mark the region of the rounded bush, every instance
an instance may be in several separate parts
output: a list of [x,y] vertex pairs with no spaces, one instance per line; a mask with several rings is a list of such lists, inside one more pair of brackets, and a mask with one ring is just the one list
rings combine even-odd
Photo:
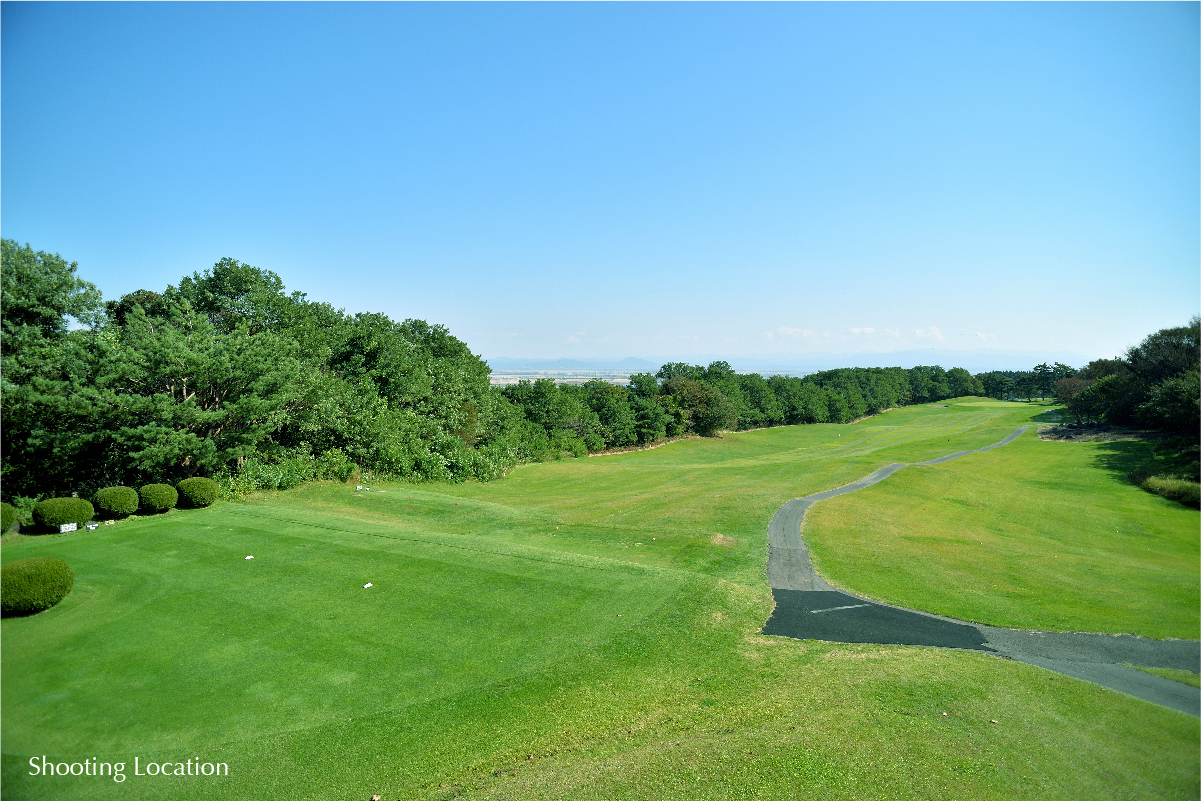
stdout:
[[202,508],[210,506],[219,496],[220,490],[218,483],[209,478],[201,477],[193,477],[181,481],[177,487],[182,505],[192,508]]
[[81,526],[94,518],[94,506],[88,500],[77,498],[51,498],[37,503],[33,508],[32,513],[34,521],[40,526],[57,530],[61,524],[74,523]]
[[0,567],[0,610],[5,617],[36,614],[55,605],[71,591],[74,580],[74,574],[70,566],[63,560],[45,557],[39,557],[12,561]]
[[140,499],[137,491],[132,488],[123,486],[102,488],[94,496],[93,503],[101,515],[107,518],[122,518],[137,512],[140,504]]
[[17,523],[18,515],[16,508],[12,505],[6,502],[0,502],[0,533],[8,532]]
[[166,484],[149,484],[142,487],[139,492],[141,501],[141,507],[145,510],[152,513],[164,512],[175,507],[179,496],[175,488]]

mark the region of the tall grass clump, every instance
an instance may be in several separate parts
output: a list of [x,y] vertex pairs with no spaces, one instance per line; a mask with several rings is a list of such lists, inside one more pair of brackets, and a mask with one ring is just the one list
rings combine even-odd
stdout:
[[250,456],[235,473],[220,474],[216,477],[221,497],[231,500],[238,500],[255,491],[269,491],[290,489],[310,480],[333,480],[345,482],[360,472],[358,467],[341,449],[330,449],[317,458],[306,452],[283,452],[272,457]]
[[1148,491],[1166,498],[1194,507],[1201,507],[1201,484],[1191,480],[1168,476],[1161,476],[1153,475],[1136,480],[1140,487]]

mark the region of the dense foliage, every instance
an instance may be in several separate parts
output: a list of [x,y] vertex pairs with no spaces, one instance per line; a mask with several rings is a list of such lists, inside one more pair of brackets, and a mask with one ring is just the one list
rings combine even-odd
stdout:
[[118,487],[106,487],[96,492],[93,498],[93,503],[100,515],[110,519],[126,517],[137,512],[140,504],[140,499],[137,491],[129,487],[120,486]]
[[1164,329],[1149,336],[1137,346],[1130,348],[1121,358],[1094,360],[1073,377],[1056,382],[1057,395],[1078,421],[1103,420],[1110,423],[1139,425],[1195,439],[1201,426],[1201,318],[1195,317],[1186,326]]
[[1094,360],[1076,374],[1055,382],[1057,397],[1074,417],[1077,424],[1098,422],[1139,427],[1160,432],[1152,460],[1130,472],[1130,478],[1149,491],[1192,506],[1201,504],[1201,385],[1201,318],[1194,317],[1186,326],[1163,329],[1149,336],[1119,358]]
[[[634,374],[626,387],[595,380],[578,386],[546,379],[499,388],[489,386],[490,367],[444,328],[417,320],[396,322],[383,315],[345,312],[285,289],[278,275],[227,258],[160,291],[139,290],[108,302],[62,258],[3,240],[0,344],[3,415],[2,490],[19,508],[49,494],[92,494],[101,487],[215,478],[228,496],[294,486],[305,480],[375,476],[417,481],[491,480],[521,462],[579,456],[604,449],[644,446],[669,437],[800,423],[845,423],[893,407],[960,396],[1049,397],[1072,368],[1040,365],[1028,373],[972,374],[935,366],[831,370],[801,377],[740,374],[722,360],[706,366],[668,363],[655,374]],[[1175,420],[1190,401],[1191,377],[1173,374],[1133,400],[1117,390],[1131,385],[1094,376],[1092,393],[1118,396],[1140,415]],[[1163,369],[1158,350],[1144,348],[1128,370],[1137,376]]]
[[61,525],[74,523],[80,527],[93,519],[95,512],[93,505],[85,499],[70,497],[60,497],[43,500],[33,506],[32,516],[35,523],[44,528],[57,530]]
[[397,323],[380,314],[351,315],[285,290],[277,275],[227,259],[160,292],[139,290],[104,305],[95,287],[77,277],[75,264],[6,239],[3,243],[3,332],[3,489],[6,497],[93,490],[108,485],[181,480],[198,474],[233,479],[246,470],[287,483],[291,476],[347,478],[359,469],[413,480],[493,478],[519,459],[520,430],[506,440],[507,402],[489,386],[487,365],[441,327],[414,320]]
[[176,488],[179,494],[179,498],[185,508],[202,508],[210,506],[220,495],[220,486],[210,478],[195,476],[179,483]]
[[66,562],[58,558],[37,557],[12,561],[0,567],[0,605],[3,617],[31,615],[52,607],[64,598],[73,587],[74,573]]
[[8,532],[18,521],[18,513],[16,509],[13,505],[6,502],[0,502],[0,533]]
[[1037,365],[1030,371],[991,371],[976,376],[985,395],[1002,400],[1031,400],[1036,397],[1044,399],[1055,397],[1057,382],[1074,376],[1078,373],[1075,368],[1057,362],[1051,366],[1045,363]]
[[153,483],[142,486],[139,490],[140,508],[144,511],[154,514],[164,512],[174,508],[178,502],[179,494],[175,488],[167,484]]

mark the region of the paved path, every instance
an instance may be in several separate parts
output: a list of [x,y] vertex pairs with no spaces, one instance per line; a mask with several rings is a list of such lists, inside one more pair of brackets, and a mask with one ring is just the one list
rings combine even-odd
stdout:
[[[800,533],[805,512],[813,503],[876,484],[908,465],[901,462],[883,467],[870,475],[846,486],[786,502],[776,513],[769,526],[768,577],[777,606],[764,627],[763,634],[838,642],[917,645],[978,650],[1014,659],[1088,681],[1195,716],[1201,716],[1201,690],[1125,666],[1129,664],[1201,672],[1201,642],[1186,640],[1156,640],[1133,636],[1027,631],[978,625],[873,601],[833,588],[816,573]],[[931,465],[1010,444],[1029,428],[1024,425],[999,442],[973,451],[957,452],[916,465]]]

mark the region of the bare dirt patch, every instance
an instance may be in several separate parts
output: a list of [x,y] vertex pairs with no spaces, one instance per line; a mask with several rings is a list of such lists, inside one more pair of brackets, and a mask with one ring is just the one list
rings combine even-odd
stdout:
[[724,547],[733,547],[736,543],[737,539],[721,534],[715,534],[711,539],[712,544]]

